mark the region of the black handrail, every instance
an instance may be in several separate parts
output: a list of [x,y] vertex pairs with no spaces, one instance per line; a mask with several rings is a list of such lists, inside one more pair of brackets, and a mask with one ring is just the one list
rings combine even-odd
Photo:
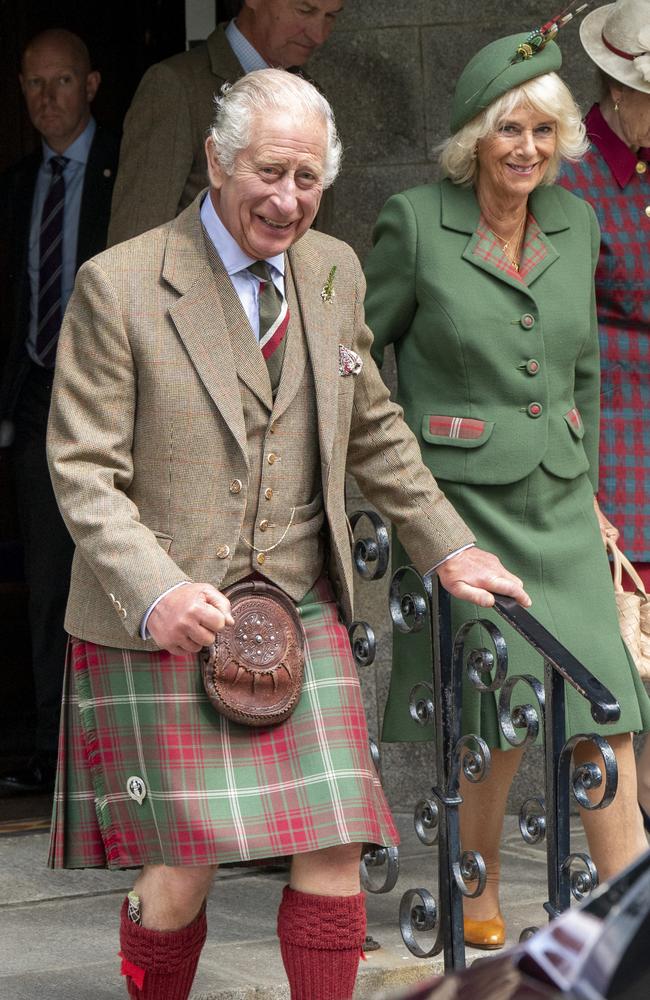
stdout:
[[[471,781],[483,781],[489,770],[490,750],[479,736],[462,733],[462,679],[465,662],[471,682],[481,694],[499,691],[498,721],[504,738],[513,746],[524,747],[534,742],[541,730],[545,754],[544,797],[528,799],[521,808],[519,820],[521,835],[529,844],[546,840],[548,899],[544,907],[551,919],[569,907],[571,898],[584,899],[597,883],[597,873],[588,855],[570,853],[570,794],[586,809],[605,808],[616,794],[617,774],[615,757],[607,741],[595,732],[565,738],[565,682],[590,703],[592,717],[598,726],[618,721],[621,709],[612,693],[529,612],[505,595],[495,595],[494,610],[536,650],[544,661],[544,683],[529,675],[508,676],[507,644],[496,624],[488,619],[473,619],[452,635],[451,597],[430,574],[422,578],[411,565],[396,570],[390,583],[389,606],[394,626],[404,633],[419,631],[430,619],[433,665],[432,683],[420,683],[411,693],[409,711],[419,725],[435,725],[436,782],[414,808],[415,833],[427,847],[438,842],[439,906],[427,888],[410,889],[402,896],[399,917],[403,939],[413,954],[426,958],[444,951],[445,968],[464,967],[463,897],[480,895],[485,884],[485,863],[478,852],[462,852],[459,833],[460,767]],[[357,570],[366,581],[382,578],[388,565],[388,535],[380,518],[373,511],[358,511],[350,517],[354,528],[364,517],[369,520],[375,537],[356,541],[353,554]],[[400,859],[396,849],[368,851],[361,870],[368,891],[388,892],[397,880]],[[350,632],[357,663],[367,665],[375,659],[374,636],[367,623],[354,622]],[[596,745],[605,768],[588,763],[571,770],[573,749],[584,741]],[[496,656],[481,648],[465,655],[465,639],[477,624],[490,636]],[[540,709],[527,705],[510,708],[511,693],[519,682],[530,686]],[[419,581],[423,592],[402,592],[402,584],[409,576]],[[434,945],[427,950],[418,942],[419,934],[436,931]],[[601,800],[591,803],[586,790],[602,787]],[[369,876],[368,867],[375,869],[385,868],[383,879]],[[527,928],[522,937],[536,929]]]

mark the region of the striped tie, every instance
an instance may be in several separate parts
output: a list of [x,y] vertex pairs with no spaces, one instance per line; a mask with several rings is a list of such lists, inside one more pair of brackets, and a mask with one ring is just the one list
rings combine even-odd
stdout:
[[290,318],[287,302],[273,283],[266,261],[260,260],[249,266],[248,270],[259,280],[259,344],[270,375],[272,387],[276,389],[280,378],[284,349],[284,341]]
[[65,185],[63,171],[68,161],[67,157],[55,156],[49,160],[52,177],[43,208],[41,219],[39,246],[39,285],[37,330],[35,350],[39,362],[46,368],[54,368],[57,343],[61,322],[61,292],[63,224],[65,197]]

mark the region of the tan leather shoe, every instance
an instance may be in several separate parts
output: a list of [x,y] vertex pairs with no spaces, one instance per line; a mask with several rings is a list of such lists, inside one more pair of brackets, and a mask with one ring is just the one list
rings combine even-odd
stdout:
[[464,941],[468,946],[484,950],[496,950],[504,947],[505,941],[505,923],[500,911],[492,918],[485,920],[475,920],[464,917]]

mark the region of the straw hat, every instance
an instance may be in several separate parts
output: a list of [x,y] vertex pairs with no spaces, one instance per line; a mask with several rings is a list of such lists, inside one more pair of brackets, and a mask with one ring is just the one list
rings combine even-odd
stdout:
[[584,18],[580,26],[580,36],[584,49],[597,66],[615,80],[639,91],[650,93],[650,0],[617,0],[617,2],[599,7]]

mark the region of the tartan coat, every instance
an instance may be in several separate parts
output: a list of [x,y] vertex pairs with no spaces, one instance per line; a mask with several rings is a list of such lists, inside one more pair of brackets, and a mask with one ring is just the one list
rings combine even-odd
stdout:
[[[220,586],[229,565],[224,553],[238,544],[248,493],[248,454],[239,380],[253,387],[250,355],[234,351],[218,288],[228,275],[212,271],[200,220],[201,194],[176,220],[98,255],[80,270],[60,335],[48,437],[48,453],[55,494],[76,547],[66,621],[69,634],[109,647],[154,650],[153,640],[142,640],[139,631],[144,614],[158,596],[179,582],[193,578]],[[321,475],[332,574],[345,618],[352,616],[353,574],[349,530],[344,503],[344,476],[351,471],[367,498],[394,524],[421,572],[473,538],[422,463],[418,443],[389,396],[370,354],[372,336],[363,319],[364,282],[358,259],[346,244],[310,230],[288,252],[315,383]],[[340,345],[353,349],[363,361],[359,375],[340,374]],[[336,269],[331,302],[321,295],[333,265]],[[243,484],[236,496],[228,488],[235,477]]]
[[632,152],[608,126],[596,104],[584,119],[592,146],[578,163],[565,163],[559,183],[594,206],[601,230],[601,252],[595,276],[601,355],[601,400],[599,504],[621,533],[621,546],[632,559],[650,562],[650,437],[648,426],[650,407],[650,148]]

